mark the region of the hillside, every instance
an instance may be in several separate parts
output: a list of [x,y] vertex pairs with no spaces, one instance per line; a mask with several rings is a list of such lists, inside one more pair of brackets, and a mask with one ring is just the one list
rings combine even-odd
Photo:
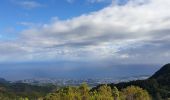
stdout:
[[152,76],[151,75],[150,79],[156,79],[159,84],[159,86],[160,84],[162,88],[165,89],[169,89],[170,91],[170,64],[167,64],[164,66]]
[[[110,87],[113,91],[114,90],[116,86],[121,92],[121,90],[133,85],[133,86],[137,86],[148,91],[148,93],[152,96],[153,100],[167,100],[167,98],[170,98],[170,64],[166,64],[159,70],[149,78],[145,80],[138,80],[127,82],[122,82],[117,84],[111,83],[113,84],[107,84],[107,86],[111,86]],[[48,93],[54,92],[53,91],[53,90],[57,90],[57,87],[52,85],[44,86],[37,86],[21,83],[11,83],[1,78],[0,81],[0,100],[3,98],[3,100],[11,100],[6,98],[14,98],[27,97],[32,100],[34,98],[39,98],[43,97],[47,95],[47,97],[52,95]],[[109,87],[102,87],[104,85],[101,84],[96,87],[92,88],[89,93],[94,92],[96,91],[94,90],[100,90],[101,86],[102,88],[109,88]],[[80,91],[81,91],[81,89],[74,87],[69,87],[69,89],[66,88],[68,87],[64,87],[64,89],[68,90],[71,88],[73,88],[73,90]],[[86,88],[88,89],[87,85]],[[55,93],[54,93],[55,95],[57,94]],[[7,99],[4,99],[5,98]]]
[[[162,100],[162,99],[164,100],[168,98],[170,98],[170,64],[167,64],[165,65],[159,70],[149,78],[145,80],[139,80],[127,82],[122,82],[117,84],[111,83],[113,84],[107,84],[113,89],[115,85],[118,89],[122,89],[132,85],[138,86],[142,88],[147,90],[152,96],[154,100]],[[98,89],[101,85],[98,86],[92,89],[93,90],[94,90]]]
[[44,96],[50,92],[52,92],[52,90],[56,89],[56,86],[51,85],[43,86],[39,86],[31,85],[23,83],[11,83],[3,79],[0,79],[3,81],[0,81],[0,100],[11,100],[11,98],[15,99],[14,98],[18,100],[18,99],[21,100],[18,98],[25,97],[30,98],[31,100],[35,98],[43,97]]
[[116,84],[112,83],[113,84],[101,84],[94,88],[93,87],[90,91],[87,85],[85,85],[78,87],[68,87],[62,88],[58,90],[57,91],[47,95],[45,98],[45,100],[75,100],[72,98],[81,98],[77,100],[169,100],[170,96],[169,78],[170,68],[170,64],[166,64],[159,70],[149,78],[145,80],[139,80],[127,82],[124,82]]
[[156,79],[165,78],[169,78],[170,76],[169,77],[170,73],[170,64],[167,64],[165,65],[153,75],[149,78],[153,79],[152,78]]

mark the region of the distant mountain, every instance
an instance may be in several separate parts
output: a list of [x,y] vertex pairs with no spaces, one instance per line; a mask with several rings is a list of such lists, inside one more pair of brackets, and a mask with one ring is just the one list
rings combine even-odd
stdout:
[[10,82],[4,79],[5,78],[0,78],[0,83],[7,83]]
[[[111,86],[111,88],[114,88],[115,85],[118,89],[122,89],[132,85],[138,86],[144,89],[145,89],[152,95],[153,99],[154,100],[167,100],[165,99],[170,98],[170,64],[167,64],[165,65],[159,70],[149,78],[144,80],[138,80],[127,82],[122,82],[117,84],[113,83],[111,84],[107,84]],[[98,86],[92,89],[92,91],[98,89],[101,85]]]

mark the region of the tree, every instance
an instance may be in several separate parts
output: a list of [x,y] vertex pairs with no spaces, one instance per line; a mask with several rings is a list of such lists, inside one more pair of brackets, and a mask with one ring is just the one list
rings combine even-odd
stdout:
[[112,94],[114,98],[114,100],[120,100],[120,96],[119,98],[120,94],[119,91],[115,86],[112,90]]
[[80,85],[79,88],[79,92],[82,100],[89,100],[90,96],[89,92],[90,90],[87,84],[85,83],[84,83]]
[[80,97],[80,93],[78,92],[78,88],[77,87],[73,87],[67,86],[69,87],[65,87],[58,90],[54,93],[48,94],[45,98],[45,100],[81,100]]
[[143,90],[142,88],[134,86],[128,86],[127,88],[123,89],[121,94],[123,94],[121,96],[122,100],[151,100],[151,98],[146,90]]
[[100,86],[97,92],[98,92],[97,100],[113,100],[112,91],[111,87],[106,85],[101,85],[103,86]]

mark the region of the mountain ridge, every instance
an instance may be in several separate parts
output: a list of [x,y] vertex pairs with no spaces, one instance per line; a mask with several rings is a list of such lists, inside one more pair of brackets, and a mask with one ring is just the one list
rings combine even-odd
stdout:
[[158,78],[162,76],[165,76],[170,75],[170,63],[167,64],[162,67],[155,73],[150,77],[150,79],[155,78],[157,79]]
[[[109,86],[113,89],[115,87],[116,87],[120,90],[129,86],[133,86],[132,85],[141,87],[141,88],[145,89],[152,95],[153,99],[154,100],[167,100],[165,99],[170,98],[170,64],[167,64],[162,67],[150,77],[148,79],[142,80],[137,80],[126,82],[115,83],[107,84]],[[96,90],[101,86],[104,84],[101,84],[96,87],[92,88],[92,91]]]

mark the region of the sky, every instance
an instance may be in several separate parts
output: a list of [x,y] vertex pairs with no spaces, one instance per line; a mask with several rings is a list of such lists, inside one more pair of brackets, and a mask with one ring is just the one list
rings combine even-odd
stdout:
[[[99,69],[105,69],[109,68],[113,69],[123,65],[129,66],[133,65],[139,66],[143,65],[152,66],[152,67],[165,64],[170,61],[170,12],[168,11],[170,8],[170,0],[1,0],[0,7],[0,62],[1,66],[0,71],[4,70],[24,69],[37,67],[39,69],[43,68],[45,69],[49,67],[49,64],[52,64],[54,70],[59,73],[61,68],[63,71],[73,70],[79,72],[83,71],[85,67],[88,70],[95,70],[91,73],[95,72]],[[13,66],[23,66],[21,67],[11,67]],[[45,64],[47,66],[40,67]],[[152,70],[150,74],[154,71]]]

